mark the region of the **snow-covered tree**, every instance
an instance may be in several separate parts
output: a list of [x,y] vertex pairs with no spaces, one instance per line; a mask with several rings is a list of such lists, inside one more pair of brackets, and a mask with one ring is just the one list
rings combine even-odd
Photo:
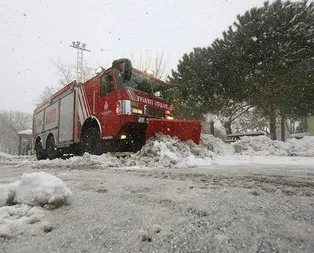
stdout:
[[198,116],[196,118],[203,118],[199,115],[204,114],[211,113],[217,116],[217,117],[225,128],[226,133],[229,134],[232,132],[232,122],[238,117],[252,107],[244,101],[239,99],[235,100],[235,96],[227,91],[220,77],[216,77],[213,71],[213,52],[211,48],[194,48],[193,52],[184,55],[182,59],[180,60],[176,71],[172,70],[172,76],[169,78],[172,85],[177,83],[185,86],[187,95],[181,99],[182,111],[183,115],[186,115],[186,118],[192,115]]
[[314,112],[314,15],[314,3],[306,1],[294,2],[277,0],[272,3],[266,2],[263,7],[251,9],[243,15],[239,15],[233,25],[222,34],[222,38],[215,40],[209,48],[195,48],[193,52],[184,55],[179,62],[177,71],[172,71],[171,83],[180,83],[186,86],[189,93],[184,102],[196,110],[204,113],[211,112],[217,115],[221,115],[230,133],[230,121],[226,120],[231,115],[237,115],[237,105],[255,106],[264,115],[268,115],[270,136],[276,140],[276,123],[279,115],[283,119],[296,115],[303,115]]
[[277,0],[270,5],[267,1],[262,8],[253,8],[237,18],[237,20],[229,30],[223,33],[223,38],[215,41],[212,46],[213,70],[214,75],[220,79],[222,84],[230,94],[234,94],[235,99],[242,99],[259,108],[269,115],[270,125],[270,136],[276,140],[276,121],[278,113],[282,116],[291,115],[295,113],[301,113],[305,114],[314,110],[313,96],[314,92],[314,81],[313,70],[310,66],[314,56],[314,4],[307,1],[295,2]]

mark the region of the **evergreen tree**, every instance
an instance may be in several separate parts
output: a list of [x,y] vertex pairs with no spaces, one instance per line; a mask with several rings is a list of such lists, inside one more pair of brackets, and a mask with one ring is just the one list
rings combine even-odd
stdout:
[[177,82],[186,85],[190,94],[184,102],[190,106],[206,112],[210,111],[214,113],[221,112],[230,102],[235,105],[245,103],[258,108],[263,114],[267,114],[269,119],[270,134],[272,138],[276,140],[276,122],[278,114],[283,118],[298,115],[303,115],[314,112],[314,75],[313,71],[314,47],[314,3],[306,1],[294,2],[277,0],[271,4],[265,2],[264,6],[259,8],[252,8],[243,15],[239,15],[236,22],[224,32],[222,38],[216,40],[209,48],[196,48],[189,54],[185,54],[179,62],[177,71],[172,71],[171,83]]
[[271,137],[276,140],[276,122],[277,114],[292,115],[296,113],[308,113],[313,110],[313,100],[311,100],[314,91],[313,72],[309,65],[314,55],[314,4],[306,1],[300,2],[283,2],[278,0],[271,4],[267,2],[260,8],[253,8],[242,16],[238,16],[233,28],[224,33],[224,37],[214,42],[212,46],[213,52],[213,67],[214,75],[220,79],[227,92],[235,95],[235,99],[244,99],[252,105],[256,105],[269,115]]
[[222,110],[226,112],[234,102],[230,100],[227,93],[224,92],[224,87],[220,84],[219,80],[217,81],[213,75],[212,70],[212,60],[210,48],[194,48],[193,52],[184,55],[182,59],[180,60],[176,71],[172,70],[172,75],[168,80],[174,85],[178,84],[183,86],[184,84],[186,96],[180,97],[179,99],[180,103],[176,103],[180,113],[181,117],[192,115],[196,118],[201,118],[201,115],[210,112],[217,114],[219,114]]

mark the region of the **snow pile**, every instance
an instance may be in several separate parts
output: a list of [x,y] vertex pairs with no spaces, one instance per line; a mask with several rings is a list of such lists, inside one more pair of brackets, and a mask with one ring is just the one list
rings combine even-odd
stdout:
[[42,208],[38,207],[33,207],[23,204],[19,205],[11,206],[4,206],[0,208],[0,238],[9,239],[26,233],[29,234],[34,235],[38,233],[38,231],[44,230],[48,223],[44,218],[44,212]]
[[268,137],[264,136],[260,136],[252,137],[245,136],[231,145],[234,147],[236,153],[238,153],[246,155],[261,155],[268,156],[272,155],[279,156],[287,156],[288,154],[289,145],[287,143],[275,140],[272,140]]
[[210,160],[213,154],[211,151],[205,148],[201,145],[197,145],[192,141],[182,142],[177,138],[164,135],[158,135],[151,138],[143,147],[140,151],[133,155],[125,161],[125,165],[130,166],[160,166],[165,167],[182,166],[186,162],[189,167],[197,166],[200,162],[203,163],[205,158],[207,165]]
[[11,159],[12,157],[13,156],[2,152],[0,152],[0,160]]
[[[6,153],[0,152],[0,161],[11,162],[18,160],[25,159],[26,156],[22,156],[12,155]],[[28,156],[27,158],[29,158]]]
[[101,156],[90,155],[89,153],[85,153],[80,161],[80,165],[88,165],[92,163],[95,165],[100,165],[103,167],[117,167],[122,166],[122,160],[117,157],[117,156],[110,153],[106,153],[101,155]]
[[305,137],[301,140],[291,139],[286,142],[274,141],[265,136],[249,137],[245,136],[233,144],[225,143],[220,139],[208,134],[202,134],[200,145],[196,145],[193,141],[182,142],[178,138],[162,135],[158,135],[149,139],[139,152],[118,157],[116,153],[106,153],[100,156],[91,155],[86,153],[81,157],[74,157],[64,160],[60,159],[39,161],[35,162],[29,161],[24,161],[21,165],[39,169],[49,167],[54,168],[71,169],[99,169],[109,167],[144,166],[147,167],[177,167],[184,168],[188,167],[207,166],[212,164],[213,159],[217,159],[221,156],[235,155],[266,156],[314,156],[314,137]]
[[201,145],[205,148],[212,151],[216,154],[221,155],[229,155],[234,153],[234,147],[224,142],[220,139],[213,136],[213,135],[208,134],[204,134],[202,135],[201,136]]
[[71,192],[62,180],[50,174],[42,172],[37,172],[35,173],[23,174],[19,180],[13,183],[6,185],[0,185],[0,238],[9,239],[16,236],[27,233],[34,235],[39,231],[50,232],[53,227],[45,219],[44,210],[40,207],[50,208],[54,208],[66,203],[71,194]]
[[[177,138],[164,135],[157,135],[157,136],[150,138],[140,151],[134,154],[117,157],[115,153],[108,153],[98,156],[86,153],[81,157],[74,157],[64,160],[60,159],[39,161],[35,163],[31,162],[27,162],[22,165],[34,168],[60,167],[74,169],[80,169],[112,167],[137,166],[172,167],[176,165],[182,165],[186,162],[185,166],[192,167],[204,164],[211,164],[213,152],[204,145],[197,145],[192,141],[182,142]],[[221,147],[216,147],[218,142],[221,145],[214,137],[207,137],[205,144],[209,145],[210,141],[214,141],[211,147],[212,150],[220,152],[227,152]]]
[[268,156],[272,155],[277,156],[314,156],[314,137],[306,136],[301,139],[290,139],[285,142],[280,141],[276,140],[272,140],[268,137],[264,136],[258,136],[256,137],[243,137],[238,141],[231,145],[235,148],[235,152],[246,155]]
[[55,176],[47,173],[41,172],[34,172],[36,173],[23,174],[21,178],[16,185],[16,189],[15,193],[14,202],[28,204],[32,206],[43,206],[48,205],[58,207],[62,205],[67,202],[67,200],[72,194],[63,181]]
[[62,180],[50,174],[42,172],[34,172],[36,173],[23,174],[20,179],[14,183],[10,184],[6,186],[0,186],[1,191],[0,198],[0,205],[3,206],[9,204],[17,203],[22,204],[27,204],[33,206],[43,206],[48,205],[51,207],[58,207],[66,203],[68,199],[72,194],[65,184]]
[[230,154],[234,153],[234,149],[230,144],[226,144],[220,139],[208,134],[206,134],[201,136],[201,145],[196,145],[193,141],[181,142],[178,138],[165,135],[158,135],[150,138],[140,151],[135,154],[117,157],[115,153],[107,153],[97,156],[86,153],[81,157],[74,157],[64,160],[60,159],[50,160],[45,160],[34,162],[25,162],[21,165],[40,169],[50,167],[57,168],[82,169],[112,167],[139,166],[156,167],[192,167],[210,165],[215,154],[220,155]]
[[10,164],[15,164],[20,163],[24,161],[27,161],[34,160],[34,157],[30,156],[24,156],[26,155],[21,156],[17,155],[11,155],[6,153],[0,152],[0,161]]
[[5,205],[13,203],[15,198],[17,183],[19,182],[17,182],[6,185],[0,185],[0,207],[5,206]]
[[295,156],[299,156],[314,157],[314,136],[305,136],[301,139],[293,139],[295,138],[289,139],[287,140],[287,144],[291,145],[290,146],[289,150],[289,154]]
[[92,155],[85,152],[83,156],[79,156],[71,157],[67,159],[60,159],[62,158],[51,160],[47,160],[49,159],[37,161],[35,163],[31,161],[25,161],[18,166],[27,166],[31,168],[42,169],[49,168],[58,168],[67,169],[65,168],[74,169],[86,169],[98,167],[117,167],[121,165],[120,159],[113,155],[109,153],[104,154],[100,156]]

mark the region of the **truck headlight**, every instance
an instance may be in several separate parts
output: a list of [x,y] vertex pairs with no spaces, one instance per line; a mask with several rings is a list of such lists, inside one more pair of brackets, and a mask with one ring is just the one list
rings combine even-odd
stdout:
[[143,110],[135,108],[132,108],[132,113],[137,114],[143,114]]

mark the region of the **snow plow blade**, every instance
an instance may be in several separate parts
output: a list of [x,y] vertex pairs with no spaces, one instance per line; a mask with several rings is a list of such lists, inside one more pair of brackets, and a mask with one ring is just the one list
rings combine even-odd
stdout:
[[183,141],[192,140],[197,144],[199,144],[200,140],[201,128],[201,123],[200,121],[188,120],[174,120],[154,119],[149,119],[148,122],[147,130],[146,135],[146,140],[153,136],[157,133],[161,133],[167,135],[173,136],[177,136],[179,139]]

